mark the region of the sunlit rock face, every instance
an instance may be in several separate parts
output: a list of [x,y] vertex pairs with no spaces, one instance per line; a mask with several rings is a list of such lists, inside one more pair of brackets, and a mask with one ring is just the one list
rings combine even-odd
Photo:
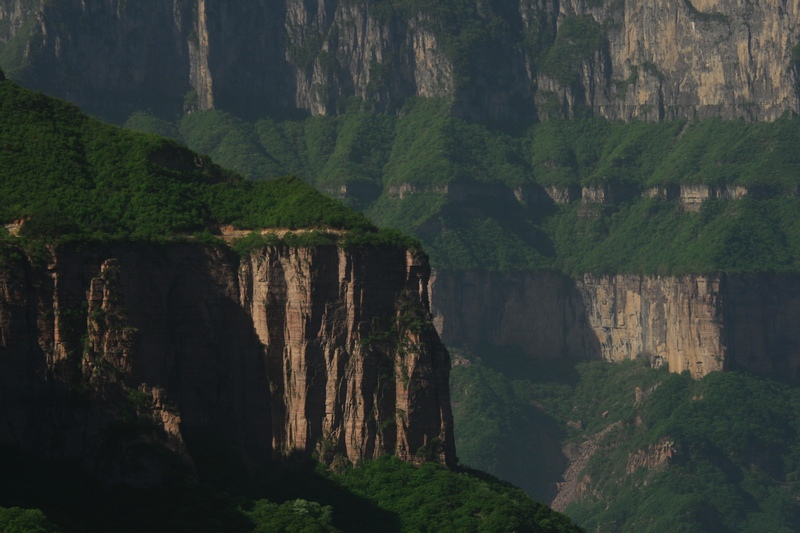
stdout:
[[444,271],[434,273],[431,294],[434,322],[444,341],[454,346],[481,347],[492,346],[515,351],[521,356],[543,360],[570,357],[618,361],[646,356],[654,365],[666,365],[673,372],[689,371],[696,378],[717,370],[739,369],[796,381],[800,380],[800,334],[795,326],[800,317],[800,277],[795,275],[755,274],[649,276],[625,274],[600,276],[587,274],[576,280],[554,272],[505,273]]
[[[457,33],[430,10],[416,13],[390,9],[391,2],[264,0],[233,3],[220,0],[127,1],[119,0],[65,0],[60,2],[0,0],[0,39],[7,75],[24,84],[73,101],[91,112],[121,120],[136,110],[149,110],[172,119],[185,110],[219,108],[250,117],[296,111],[317,114],[337,114],[349,96],[361,98],[377,111],[397,111],[409,96],[453,98],[453,113],[467,118],[501,121],[527,121],[537,117],[593,114],[614,119],[652,120],[713,117],[770,120],[798,110],[796,53],[800,17],[797,1],[672,0],[522,1],[491,11],[476,3],[472,24],[485,33]],[[594,39],[570,33],[571,22],[579,19],[593,28]],[[578,51],[564,58],[562,45],[575,45]],[[457,50],[459,42],[467,45],[463,54]]]

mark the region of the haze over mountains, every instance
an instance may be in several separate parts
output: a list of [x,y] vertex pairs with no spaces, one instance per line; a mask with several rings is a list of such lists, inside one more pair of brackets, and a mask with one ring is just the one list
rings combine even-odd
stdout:
[[[383,393],[381,367],[354,369],[344,358],[385,337],[367,333],[349,313],[356,261],[350,251],[298,252],[294,245],[330,246],[336,233],[307,235],[284,251],[252,264],[259,277],[227,276],[231,299],[247,303],[259,279],[269,279],[264,305],[299,298],[296,306],[327,309],[278,333],[270,311],[246,304],[264,348],[278,362],[282,336],[302,338],[302,362],[286,355],[271,409],[274,449],[303,448],[355,460],[389,451],[407,459],[434,458],[452,465],[444,354],[423,313],[429,301],[434,325],[456,364],[451,381],[458,460],[507,478],[598,531],[735,531],[796,529],[798,422],[792,409],[800,367],[800,200],[798,3],[681,0],[496,2],[385,0],[248,2],[245,6],[210,0],[161,2],[1,0],[0,5],[0,64],[13,82],[70,100],[95,115],[138,131],[168,136],[255,181],[291,174],[364,213],[377,224],[401,229],[419,239],[434,268],[429,284],[424,264],[411,259],[395,284],[424,310],[406,338],[423,347],[418,362],[405,361],[408,346],[392,347],[394,401]],[[250,228],[262,205],[223,195],[223,205],[192,197],[192,207],[170,221],[177,227],[219,235],[226,222]],[[16,200],[3,206],[4,219],[35,229],[39,208],[79,217],[78,227],[110,235],[102,219],[46,203],[35,206],[32,219]],[[401,247],[411,244],[394,234],[377,235],[366,219],[336,211],[370,240]],[[411,424],[411,367],[419,368],[421,426]],[[178,173],[206,169],[207,160],[184,167],[152,154],[147,161]],[[318,289],[290,290],[295,279],[329,279]],[[96,162],[79,154],[67,167],[79,174]],[[242,250],[275,245],[277,237],[254,237]],[[97,256],[83,284],[109,267]],[[389,271],[402,268],[364,259],[363,264]],[[728,404],[728,398],[745,396],[747,410]],[[91,313],[80,315],[88,328],[100,324]],[[379,315],[403,313],[386,302]],[[244,269],[249,261],[237,259],[227,270]],[[337,304],[318,304],[321,292]],[[373,411],[358,402],[371,396]],[[64,235],[65,227],[41,229]],[[336,443],[317,437],[337,434]],[[145,228],[160,223],[144,217]]]

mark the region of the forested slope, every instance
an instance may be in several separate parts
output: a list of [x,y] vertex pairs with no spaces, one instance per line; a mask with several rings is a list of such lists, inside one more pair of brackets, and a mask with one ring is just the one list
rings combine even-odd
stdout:
[[800,388],[745,373],[712,373],[697,382],[688,376],[647,368],[646,359],[615,364],[600,362],[522,363],[518,358],[485,353],[479,362],[455,367],[452,378],[455,425],[460,457],[465,463],[490,471],[523,487],[538,498],[562,509],[588,531],[612,529],[620,531],[794,531],[800,520],[797,452],[800,448],[800,420],[796,414]]
[[521,131],[503,132],[451,117],[446,100],[416,100],[397,117],[368,113],[357,103],[344,115],[283,122],[265,119],[250,124],[219,111],[190,113],[174,126],[137,113],[127,125],[149,131],[172,131],[191,147],[252,178],[262,179],[290,172],[362,210],[379,224],[400,228],[420,238],[436,267],[454,270],[492,270],[557,269],[573,275],[585,272],[667,274],[727,272],[796,272],[800,264],[797,191],[800,184],[800,164],[795,147],[800,137],[800,120],[788,117],[770,124],[715,120],[625,124],[596,119],[544,122]]

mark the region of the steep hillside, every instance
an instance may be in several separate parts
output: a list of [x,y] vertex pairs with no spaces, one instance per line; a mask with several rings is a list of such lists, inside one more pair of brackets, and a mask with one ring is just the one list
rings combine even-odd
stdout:
[[510,354],[486,351],[463,360],[454,368],[452,383],[456,433],[461,461],[507,478],[570,516],[589,531],[794,531],[800,521],[796,456],[800,440],[796,408],[800,388],[738,372],[711,374],[699,381],[647,367],[645,359],[612,365],[603,362],[524,364]]
[[505,122],[528,122],[536,117],[593,115],[628,120],[635,117],[652,120],[717,116],[771,121],[788,111],[798,111],[796,56],[798,7],[795,2],[759,2],[664,0],[645,2],[606,0],[479,2],[472,0],[388,0],[306,3],[298,0],[260,1],[234,5],[218,0],[140,1],[85,1],[3,0],[0,4],[0,64],[16,81],[74,101],[90,111],[118,121],[138,109],[148,109],[169,119],[187,109],[222,109],[251,117],[300,111],[318,115],[336,114],[352,96],[364,100],[377,110],[396,111],[410,96],[445,97],[455,100],[457,116]]
[[[746,124],[737,120],[622,124],[596,119],[545,122],[511,135],[449,116],[450,104],[443,100],[414,100],[399,118],[371,114],[357,104],[340,117],[316,117],[305,120],[245,122],[218,111],[194,113],[183,118],[174,129],[191,148],[211,155],[214,160],[255,179],[290,172],[361,209],[378,223],[403,229],[421,239],[438,269],[501,271],[554,268],[576,276],[587,272],[661,274],[728,272],[797,271],[797,191],[800,186],[800,165],[795,147],[800,136],[800,120],[787,118],[771,123]],[[140,114],[128,124],[149,131],[158,130]]]

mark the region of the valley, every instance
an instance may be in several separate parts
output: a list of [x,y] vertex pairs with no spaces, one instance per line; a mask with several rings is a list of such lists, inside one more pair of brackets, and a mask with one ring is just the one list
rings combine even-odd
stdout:
[[[796,2],[566,0],[476,2],[469,0],[261,1],[235,6],[218,0],[68,1],[0,0],[0,188],[0,332],[5,420],[0,442],[45,485],[63,468],[97,495],[106,482],[158,487],[164,497],[179,502],[173,472],[208,485],[188,491],[205,503],[168,522],[175,531],[204,516],[220,530],[288,530],[301,522],[312,531],[357,530],[359,501],[371,530],[568,531],[574,522],[588,531],[794,531],[800,523],[796,460],[800,431],[795,414],[800,366],[800,158],[799,9]],[[43,509],[47,517],[6,510],[13,520],[54,520],[65,530],[80,530],[91,510],[57,504],[65,495],[2,487],[0,505]],[[511,482],[570,518],[551,513],[490,476]],[[79,109],[22,87],[67,100],[118,129],[86,117]],[[125,488],[107,501],[124,509]],[[133,498],[154,505],[145,489]]]

